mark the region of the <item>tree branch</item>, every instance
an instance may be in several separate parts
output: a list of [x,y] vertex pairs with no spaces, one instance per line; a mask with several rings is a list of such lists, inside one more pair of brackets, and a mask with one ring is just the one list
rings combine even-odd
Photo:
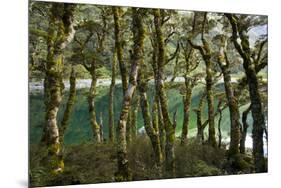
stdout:
[[169,59],[168,58],[165,64],[166,65],[167,64],[174,59],[177,55],[180,49],[179,46],[180,46],[179,43],[178,41],[176,49],[172,55],[171,55]]
[[244,51],[243,52],[242,46],[237,42],[239,41],[237,41],[239,37],[238,36],[238,30],[237,21],[232,14],[226,13],[225,15],[228,19],[232,27],[232,39],[234,43],[234,45],[238,52],[242,57],[247,59],[247,58]]

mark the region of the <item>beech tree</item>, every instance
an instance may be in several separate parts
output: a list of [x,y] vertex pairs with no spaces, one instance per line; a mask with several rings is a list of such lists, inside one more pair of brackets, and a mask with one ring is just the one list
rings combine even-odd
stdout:
[[66,130],[69,124],[69,120],[73,109],[74,101],[75,103],[76,87],[76,77],[74,67],[72,67],[71,74],[69,80],[70,85],[69,94],[66,106],[61,124],[59,128],[60,135],[60,142],[63,143],[64,141],[65,130]]
[[209,135],[208,140],[209,144],[215,147],[217,146],[215,135],[214,106],[213,87],[213,70],[214,64],[211,60],[212,55],[211,50],[207,41],[204,37],[206,20],[207,20],[207,13],[204,13],[204,19],[202,25],[201,34],[201,38],[203,45],[204,46],[200,46],[195,44],[190,40],[189,41],[190,45],[201,53],[202,56],[206,66],[206,79],[205,77],[206,83],[206,88],[208,107],[208,113]]
[[133,48],[133,55],[130,74],[129,77],[129,84],[124,94],[122,108],[118,124],[118,143],[117,150],[118,170],[115,175],[116,181],[124,181],[131,180],[131,175],[129,171],[129,166],[127,156],[126,130],[127,121],[133,95],[135,91],[137,84],[137,78],[140,64],[143,60],[143,44],[145,36],[145,31],[143,23],[142,12],[145,10],[141,8],[132,8],[132,15],[133,21],[132,19],[133,43],[134,41]]
[[164,66],[166,61],[165,58],[165,50],[164,39],[162,29],[160,9],[154,9],[153,11],[154,19],[154,23],[157,42],[157,76],[155,77],[156,83],[156,91],[159,97],[161,111],[163,119],[163,123],[165,128],[166,135],[165,156],[166,172],[168,177],[169,176],[174,177],[175,175],[175,155],[174,151],[175,133],[175,124],[172,123],[168,112],[167,98],[166,93],[164,87]]
[[64,164],[63,160],[61,156],[61,144],[59,139],[60,135],[59,130],[57,119],[57,115],[60,105],[62,98],[62,93],[63,87],[62,78],[63,58],[64,60],[63,52],[66,47],[73,38],[75,31],[74,29],[73,16],[75,8],[74,4],[60,3],[53,3],[51,8],[51,12],[48,32],[47,35],[48,53],[47,57],[45,85],[48,97],[46,116],[45,142],[47,143],[49,160],[48,164],[50,169],[52,173],[58,173],[63,172],[64,168]]
[[240,123],[239,121],[240,117],[238,103],[236,98],[234,95],[234,93],[231,81],[230,68],[230,64],[229,60],[227,56],[227,39],[225,36],[221,36],[221,45],[218,58],[218,62],[222,72],[224,80],[224,84],[226,96],[228,101],[228,106],[229,110],[231,127],[230,136],[230,147],[228,153],[230,157],[236,156],[239,152],[240,132]]
[[[251,57],[251,52],[249,40],[249,36],[247,35],[247,31],[251,25],[243,24],[243,20],[246,21],[251,18],[243,17],[242,15],[239,19],[237,16],[230,14],[225,14],[229,21],[231,25],[232,29],[232,40],[236,49],[242,58],[243,60],[243,65],[248,84],[251,102],[253,122],[253,152],[255,167],[256,172],[262,172],[266,171],[263,146],[263,138],[265,123],[265,121],[261,98],[258,88],[259,83],[257,77],[254,60]],[[238,42],[238,39],[241,40],[241,43]]]

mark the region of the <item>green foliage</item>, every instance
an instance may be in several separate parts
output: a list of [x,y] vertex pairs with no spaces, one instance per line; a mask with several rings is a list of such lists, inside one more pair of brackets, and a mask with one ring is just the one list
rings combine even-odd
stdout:
[[[88,143],[64,147],[64,154],[65,170],[63,173],[56,176],[47,176],[45,167],[42,167],[40,161],[45,149],[37,145],[32,145],[30,152],[32,161],[29,174],[32,186],[41,186],[62,185],[85,184],[108,182],[115,182],[115,173],[117,169],[116,162],[117,164],[116,145],[112,144],[113,143],[93,144]],[[180,140],[177,140],[175,145],[176,165],[176,177],[188,177],[207,176],[231,174],[233,173],[226,164],[225,153],[227,152],[223,149],[216,149],[207,145],[201,145],[194,140],[190,140],[189,144],[184,146],[180,145]],[[139,135],[136,140],[129,145],[128,150],[128,157],[130,169],[132,176],[132,180],[150,180],[162,178],[156,163],[149,138],[145,135],[141,136]],[[243,156],[243,162],[240,162],[243,167],[239,173],[247,173],[252,172],[252,168],[250,168],[252,159],[247,156]],[[246,164],[248,167],[244,168]]]
[[[223,14],[213,13],[206,14],[206,24],[204,20],[204,12],[164,10],[159,10],[158,21],[161,34],[158,38],[161,44],[157,50],[156,39],[157,28],[154,22],[153,12],[145,9],[137,9],[142,15],[145,27],[144,49],[140,53],[143,58],[143,64],[141,68],[144,76],[143,81],[149,81],[154,76],[153,57],[162,54],[157,58],[163,63],[162,67],[158,68],[165,78],[176,77],[188,78],[198,76],[192,96],[190,108],[189,130],[188,137],[190,137],[188,144],[183,146],[179,145],[179,137],[181,133],[184,119],[183,106],[183,97],[186,93],[184,82],[173,84],[166,82],[162,93],[167,95],[168,111],[164,117],[172,116],[177,111],[176,138],[172,137],[171,141],[175,141],[176,165],[176,177],[208,176],[213,175],[245,173],[250,173],[254,171],[252,156],[236,155],[229,159],[224,145],[221,149],[199,144],[191,138],[196,135],[196,116],[193,110],[198,107],[199,99],[206,86],[204,78],[206,66],[202,57],[210,57],[212,72],[220,73],[221,69],[216,64],[220,45],[219,40],[223,35],[228,43],[226,49],[228,58],[230,62],[230,71],[237,101],[242,113],[249,105],[250,98],[242,60],[233,43],[233,34],[229,22]],[[99,79],[106,79],[110,80],[116,39],[118,34],[119,57],[124,63],[124,67],[116,70],[116,78],[121,79],[119,72],[123,72],[122,76],[127,77],[133,60],[136,54],[131,50],[141,45],[134,45],[132,21],[134,9],[123,7],[118,9],[118,19],[119,33],[115,33],[114,17],[111,7],[95,5],[78,4],[74,19],[76,33],[63,52],[52,48],[59,47],[65,35],[54,37],[65,30],[62,23],[56,24],[51,16],[59,16],[63,11],[52,11],[52,3],[30,1],[29,10],[29,77],[30,81],[41,81],[46,75],[47,66],[57,61],[57,66],[53,66],[48,72],[52,77],[65,79],[69,78],[71,67],[75,64],[76,78],[83,79],[91,78],[90,71]],[[51,158],[47,162],[48,148],[32,144],[38,144],[45,124],[45,108],[43,95],[31,93],[29,97],[30,131],[31,154],[30,159],[30,176],[32,186],[62,185],[116,181],[117,166],[116,145],[105,142],[97,145],[92,144],[93,139],[88,108],[88,89],[82,89],[78,91],[69,125],[64,136],[63,159]],[[233,15],[243,33],[239,33],[239,38],[244,37],[241,44],[249,53],[245,54],[257,71],[260,66],[257,80],[258,84],[257,94],[260,93],[264,110],[267,111],[267,30],[267,17],[251,15]],[[138,134],[137,140],[128,145],[128,157],[133,180],[157,179],[161,178],[159,166],[155,165],[155,159],[151,144],[146,134]],[[100,120],[100,114],[103,113],[103,125],[104,137],[108,139],[108,128],[109,86],[98,86],[95,95],[95,107],[98,124]],[[219,98],[225,97],[224,84],[215,74],[210,74],[208,80],[214,80],[214,94],[210,94],[214,99],[215,112]],[[116,125],[119,119],[123,98],[122,85],[117,83],[114,95],[114,115],[113,119]],[[202,45],[201,34],[209,45],[211,52],[202,56],[197,49],[191,56],[187,61],[187,53],[190,47],[188,42],[191,38],[195,45]],[[230,131],[230,120],[228,107],[222,113],[221,127],[224,138],[228,138]],[[61,122],[66,105],[68,91],[65,91],[58,113],[57,122]],[[155,86],[149,83],[147,95],[150,107],[155,97]],[[61,174],[48,174],[49,168],[56,166],[65,167],[65,171]],[[143,126],[143,117],[139,109],[136,122],[139,131]],[[208,119],[208,109],[206,101],[202,113],[202,123]],[[250,126],[247,131],[252,132],[252,115],[249,114],[248,122]],[[59,53],[59,61],[53,60],[55,55],[54,51]],[[56,151],[59,147],[55,145],[51,150]],[[200,27],[204,21],[205,26],[204,30]],[[48,46],[53,42],[57,44]],[[205,51],[209,52],[206,46]]]

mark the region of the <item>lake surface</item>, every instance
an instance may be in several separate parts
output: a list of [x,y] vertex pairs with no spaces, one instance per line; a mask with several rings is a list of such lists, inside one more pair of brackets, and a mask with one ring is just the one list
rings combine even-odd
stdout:
[[[77,90],[77,94],[72,114],[70,119],[70,123],[65,134],[65,144],[79,144],[93,140],[92,131],[90,126],[87,99],[88,87],[89,82],[84,80],[79,84],[84,84],[84,86]],[[40,84],[37,84],[38,90],[32,90],[29,96],[29,105],[30,127],[30,143],[34,144],[38,143],[41,137],[44,124],[44,104],[42,92],[38,92]],[[109,88],[110,82],[108,83],[104,81],[97,87],[96,106],[97,121],[100,122],[100,113],[103,117],[105,139],[108,135],[108,126]],[[175,110],[177,110],[177,121],[176,136],[180,136],[183,122],[183,104],[182,97],[178,90],[171,89],[167,91],[169,109],[169,113],[172,115]],[[191,107],[189,131],[189,136],[195,136],[197,131],[196,126],[196,114],[191,110],[197,107],[202,90],[202,88],[194,88],[193,93]],[[123,98],[121,84],[117,84],[114,97],[114,106],[115,116],[114,114],[115,125],[118,121]],[[224,140],[228,143],[229,137],[230,125],[228,108],[223,111],[222,125],[221,123]],[[68,97],[68,92],[66,89],[58,116],[58,120],[60,123],[65,107],[66,101]],[[138,132],[144,132],[142,115],[139,108],[137,120]],[[151,89],[149,89],[148,95],[150,103],[153,101],[152,96],[154,95],[153,90],[154,85],[150,85]],[[205,104],[203,115],[203,121],[207,119],[207,105]],[[252,143],[249,135],[246,142],[247,147],[251,147]],[[35,83],[31,83],[32,87],[37,85]],[[240,112],[247,107],[247,106],[241,108]],[[249,115],[249,122],[251,125],[251,118]],[[249,133],[251,132],[251,126],[249,129]],[[218,118],[217,117],[216,122],[217,124]]]

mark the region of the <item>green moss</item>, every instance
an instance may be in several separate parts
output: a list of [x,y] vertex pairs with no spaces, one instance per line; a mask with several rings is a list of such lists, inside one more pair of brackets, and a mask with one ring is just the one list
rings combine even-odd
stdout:
[[217,175],[221,174],[221,173],[220,169],[217,168],[213,166],[207,165],[207,163],[201,160],[199,160],[195,162],[194,170],[195,169],[194,175],[197,176],[208,176]]

